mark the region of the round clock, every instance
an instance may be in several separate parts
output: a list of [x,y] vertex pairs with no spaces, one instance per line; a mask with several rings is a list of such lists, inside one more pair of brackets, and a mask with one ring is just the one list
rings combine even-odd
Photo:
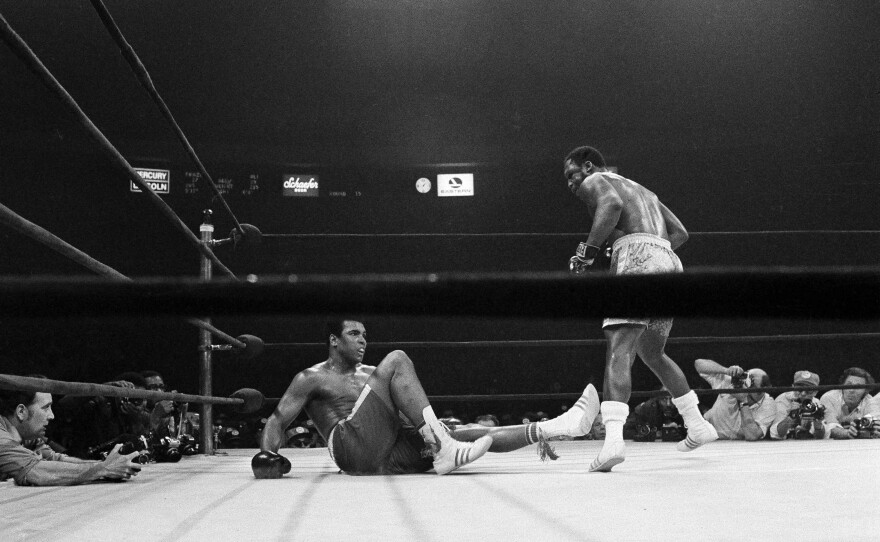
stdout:
[[427,193],[431,190],[432,182],[428,179],[423,177],[417,180],[415,185],[418,192],[423,193]]

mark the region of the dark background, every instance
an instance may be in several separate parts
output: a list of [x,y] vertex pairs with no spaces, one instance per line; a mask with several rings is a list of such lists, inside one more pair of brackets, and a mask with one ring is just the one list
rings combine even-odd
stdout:
[[[216,250],[236,274],[560,270],[589,228],[582,205],[567,192],[561,173],[561,160],[574,145],[595,144],[621,173],[653,189],[694,234],[679,253],[686,267],[729,266],[877,265],[880,240],[878,229],[876,203],[880,198],[880,9],[875,2],[756,2],[711,0],[703,2],[368,1],[260,3],[106,1],[107,5],[214,179],[220,182],[237,217],[269,234],[415,234],[542,233],[547,236],[268,237],[259,251]],[[0,48],[0,202],[128,276],[192,276],[198,274],[198,255],[110,161],[58,101],[6,46]],[[133,166],[171,169],[171,194],[163,197],[196,233],[204,207],[213,208],[218,237],[225,237],[233,224],[202,183],[185,190],[186,172],[196,170],[125,63],[88,1],[0,2],[0,11]],[[180,391],[195,391],[198,378],[195,329],[175,320],[1,320],[0,353],[3,373],[38,372],[64,380],[103,381],[126,369],[157,369]],[[410,349],[429,394],[575,392],[589,380],[602,381],[603,347],[580,348]],[[669,354],[683,365],[693,385],[701,384],[691,365],[697,357],[766,368],[777,384],[787,384],[796,369],[816,370],[828,384],[847,366],[861,365],[877,374],[879,340],[863,339],[828,342],[670,345]],[[598,321],[444,320],[426,315],[414,318],[368,319],[369,338],[379,341],[602,338]],[[325,349],[272,350],[249,363],[216,354],[215,389],[220,395],[248,385],[279,396],[294,373],[324,357]],[[673,337],[878,331],[877,322],[677,319]],[[0,275],[84,274],[78,266],[5,227],[0,232]],[[322,322],[293,318],[221,318],[215,324],[232,334],[253,333],[270,342],[322,342]],[[475,196],[443,198],[415,191],[415,180],[440,173],[474,173]],[[282,198],[282,174],[318,174],[322,185],[319,198]],[[634,389],[651,389],[659,384],[637,365]],[[367,362],[377,363],[386,349],[370,349]],[[815,233],[760,233],[783,230],[823,230]]]

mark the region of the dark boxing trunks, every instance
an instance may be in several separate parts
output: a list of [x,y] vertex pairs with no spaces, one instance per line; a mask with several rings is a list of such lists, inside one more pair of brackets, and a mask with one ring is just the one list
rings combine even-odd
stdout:
[[426,445],[415,428],[407,424],[380,399],[367,384],[359,397],[351,414],[337,425],[331,432],[328,444],[331,456],[339,468],[348,474],[357,475],[392,474],[405,474],[425,472],[434,467],[432,457],[423,457],[422,452]]

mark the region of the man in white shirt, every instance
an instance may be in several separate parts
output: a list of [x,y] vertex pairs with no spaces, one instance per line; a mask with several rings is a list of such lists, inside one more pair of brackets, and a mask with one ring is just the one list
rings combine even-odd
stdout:
[[[880,419],[880,413],[872,397],[865,388],[857,389],[831,390],[822,395],[821,402],[826,408],[826,428],[833,439],[848,439],[860,436],[854,421],[870,416]],[[859,385],[874,384],[874,379],[870,373],[860,367],[852,367],[845,370],[840,379],[840,385]],[[880,437],[880,425],[875,421],[871,430],[872,437],[876,438]]]
[[749,393],[747,388],[770,387],[769,377],[765,371],[756,368],[745,371],[739,366],[725,367],[712,360],[697,359],[694,366],[702,378],[709,382],[713,389],[723,389],[734,388],[734,379],[744,379],[742,393],[719,394],[713,406],[704,416],[715,428],[720,439],[757,441],[764,438],[775,417],[776,407],[774,400],[767,394],[762,392]]

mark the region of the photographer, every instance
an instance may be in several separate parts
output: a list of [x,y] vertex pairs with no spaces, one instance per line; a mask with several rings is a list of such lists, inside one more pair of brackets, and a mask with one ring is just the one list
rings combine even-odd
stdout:
[[753,368],[746,372],[738,366],[725,367],[712,360],[698,358],[695,362],[695,367],[699,374],[715,389],[735,388],[740,387],[744,389],[743,393],[721,394],[717,397],[713,406],[704,416],[716,429],[720,439],[742,440],[755,441],[764,438],[775,417],[776,411],[775,403],[769,395],[763,392],[749,393],[747,388],[770,387],[769,377],[764,370]]
[[[635,433],[633,439],[639,441],[655,441],[658,434],[663,442],[676,442],[686,438],[686,432],[684,422],[673,402],[671,395],[662,395],[648,399],[635,407],[633,414],[634,429]],[[662,386],[661,391],[669,391]]]
[[[17,485],[71,485],[103,480],[126,480],[139,473],[141,467],[132,461],[139,454],[119,455],[120,445],[116,445],[104,461],[88,461],[57,453],[43,443],[48,423],[55,418],[52,409],[52,395],[48,393],[0,390],[0,482],[12,477]],[[25,440],[37,443],[35,447],[29,448],[24,445]],[[36,375],[31,375],[36,378],[46,378]]]
[[[62,444],[70,450],[71,455],[85,459],[94,459],[98,457],[90,457],[89,449],[114,440],[123,435],[143,435],[149,433],[149,416],[145,410],[145,400],[132,398],[112,397],[65,396],[58,403],[59,416],[65,425]],[[139,373],[129,372],[120,375],[106,385],[136,389],[146,389],[146,383]]]
[[[149,414],[149,422],[150,430],[158,436],[173,436],[177,434],[178,428],[178,421],[176,417],[181,411],[180,405],[170,400],[162,400],[157,402],[147,401],[146,406],[146,410]],[[146,389],[154,391],[166,391],[166,385],[161,374],[152,370],[145,370],[140,373],[144,380]]]
[[[776,399],[776,416],[770,430],[770,438],[779,440],[788,438],[801,439],[821,439],[826,437],[826,430],[823,422],[825,408],[816,397],[816,391],[794,390],[779,395]],[[795,373],[792,385],[796,387],[803,386],[818,386],[820,382],[819,376],[815,373],[803,370]]]
[[[880,428],[877,422],[870,423],[865,427],[866,417],[872,417],[880,419],[880,415],[871,395],[867,392],[866,388],[859,389],[831,390],[822,395],[821,402],[826,408],[825,422],[831,438],[836,439],[867,438],[880,438]],[[870,373],[860,367],[852,367],[845,370],[841,376],[839,383],[843,385],[857,385],[874,384],[874,379]]]

